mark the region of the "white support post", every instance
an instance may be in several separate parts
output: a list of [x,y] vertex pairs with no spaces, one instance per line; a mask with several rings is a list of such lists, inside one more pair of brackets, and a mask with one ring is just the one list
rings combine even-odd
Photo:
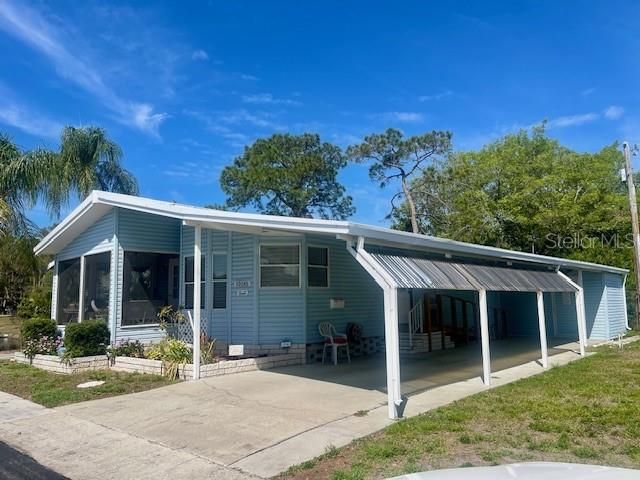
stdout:
[[80,258],[80,267],[79,290],[78,313],[78,322],[82,322],[84,314],[84,310],[85,306],[84,306],[85,270],[86,267],[85,262],[85,257],[83,254]]
[[389,400],[388,403],[388,413],[390,418],[398,418],[397,407],[401,401],[400,377],[399,336],[397,309],[397,289],[393,288],[387,288],[384,293],[385,323],[385,351],[387,374],[387,387]]
[[579,343],[580,355],[584,357],[586,353],[585,350],[587,342],[586,335],[586,325],[585,318],[584,301],[584,297],[583,290],[581,289],[576,291],[575,295],[576,311],[578,326]]
[[487,301],[487,293],[485,289],[481,289],[479,292],[479,305],[480,327],[483,368],[483,381],[486,385],[490,385],[491,381],[490,349],[489,342],[488,308]]
[[201,320],[201,240],[202,234],[200,224],[194,227],[195,232],[194,245],[194,284],[193,313],[193,380],[200,379],[200,342]]
[[586,352],[585,351],[587,344],[586,310],[585,303],[583,283],[583,274],[582,270],[578,270],[578,282],[579,290],[577,293],[577,309],[579,313],[578,319],[580,327],[579,330],[579,335],[581,329],[580,342],[580,352],[581,356],[585,356]]
[[546,323],[545,318],[544,305],[543,292],[539,290],[536,293],[537,299],[537,303],[538,317],[540,336],[541,352],[542,356],[541,359],[543,368],[548,368],[548,350],[547,346]]
[[385,356],[386,362],[388,415],[391,420],[399,417],[398,408],[402,403],[401,392],[399,342],[397,288],[395,282],[388,274],[364,248],[364,239],[359,236],[355,251],[352,239],[347,238],[347,250],[383,290],[385,331]]

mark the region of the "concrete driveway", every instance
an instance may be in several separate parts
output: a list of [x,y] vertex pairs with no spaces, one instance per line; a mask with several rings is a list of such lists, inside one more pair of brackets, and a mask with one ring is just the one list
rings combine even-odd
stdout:
[[[173,479],[202,477],[232,479],[273,476],[288,467],[319,455],[330,445],[340,446],[390,425],[386,405],[384,355],[379,355],[336,366],[315,364],[268,371],[258,371],[181,383],[149,391],[75,404],[50,410],[32,407],[25,409],[24,401],[13,399],[15,415],[4,422],[0,417],[0,438],[24,450],[40,462],[74,478],[134,478]],[[486,389],[480,380],[479,352],[475,347],[435,353],[402,360],[403,393],[412,393],[404,413],[411,416]],[[543,371],[534,360],[539,352],[529,343],[511,342],[493,350],[494,387]],[[564,363],[580,358],[568,348],[554,348],[553,363]]]
[[[360,410],[370,410],[386,402],[386,394],[376,390],[370,390],[271,371],[257,371],[227,376],[209,378],[194,382],[186,382],[149,391],[61,407],[59,411],[168,446],[174,449],[184,449],[220,464],[231,465],[252,454],[300,433],[351,415]],[[291,373],[288,368],[281,371]],[[328,364],[325,369],[332,369]]]

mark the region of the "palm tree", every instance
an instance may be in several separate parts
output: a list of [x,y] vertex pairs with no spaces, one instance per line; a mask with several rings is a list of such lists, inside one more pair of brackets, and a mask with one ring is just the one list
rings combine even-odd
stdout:
[[71,194],[75,192],[80,199],[84,198],[94,189],[134,195],[138,195],[138,184],[135,176],[121,165],[122,150],[115,142],[108,138],[104,129],[97,127],[65,127],[61,133],[60,150],[54,163],[54,170],[48,179],[45,195],[50,212],[55,215],[59,214],[61,207],[67,203]]
[[58,152],[40,149],[24,152],[12,142],[8,136],[0,134],[0,233],[20,236],[35,234],[35,225],[25,216],[25,210],[35,205],[40,199],[53,217],[58,217],[63,206],[67,205],[71,196],[75,193],[81,200],[95,189],[138,195],[138,184],[135,176],[121,165],[122,151],[118,145],[108,138],[104,129],[93,127],[64,127],[61,136],[60,148]]
[[0,133],[0,232],[13,234],[18,236],[27,235],[33,231],[34,225],[28,220],[24,214],[25,207],[32,206],[43,193],[43,180],[46,173],[51,170],[53,157],[36,152],[32,155],[23,153],[12,141],[8,136]]

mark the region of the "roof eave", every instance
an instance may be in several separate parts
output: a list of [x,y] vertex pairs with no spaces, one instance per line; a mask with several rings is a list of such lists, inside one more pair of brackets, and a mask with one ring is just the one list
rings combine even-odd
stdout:
[[33,249],[35,255],[40,255],[58,238],[79,218],[95,203],[96,198],[95,191],[94,191],[84,200],[55,227],[44,237],[40,241]]
[[474,244],[407,232],[397,231],[355,223],[351,223],[349,229],[352,236],[362,236],[372,241],[380,240],[394,243],[400,246],[411,247],[411,246],[440,251],[471,255],[481,257],[528,263],[533,263],[562,268],[568,268],[608,272],[620,274],[627,274],[629,270],[621,268],[593,263],[515,251],[493,247]]

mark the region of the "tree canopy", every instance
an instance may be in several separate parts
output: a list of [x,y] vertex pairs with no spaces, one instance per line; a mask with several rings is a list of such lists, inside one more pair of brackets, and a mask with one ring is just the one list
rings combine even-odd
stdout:
[[68,202],[70,196],[74,193],[81,199],[85,198],[92,190],[101,190],[133,195],[137,195],[139,191],[138,183],[134,175],[123,167],[121,162],[123,155],[120,146],[108,137],[105,130],[101,128],[89,126],[80,128],[72,127],[65,127],[61,135],[59,151],[52,153],[55,172],[55,179],[46,179],[46,194],[49,200],[48,205],[50,209],[56,216],[59,212],[60,207]]
[[444,131],[433,131],[407,138],[398,130],[389,128],[383,134],[373,134],[365,137],[363,143],[350,146],[347,150],[347,156],[358,162],[370,162],[369,174],[371,179],[379,183],[380,187],[384,188],[395,179],[399,180],[402,189],[394,195],[391,200],[392,214],[396,208],[396,200],[404,199],[407,207],[408,215],[413,233],[420,233],[413,191],[415,184],[410,181],[427,163],[448,153],[451,148],[451,133]]
[[[426,169],[412,184],[418,215],[419,228],[425,233],[458,240],[542,254],[570,257],[628,267],[631,251],[627,248],[613,248],[615,242],[625,244],[630,227],[626,189],[620,180],[619,170],[622,166],[622,156],[616,144],[608,146],[596,153],[578,153],[563,146],[546,135],[543,125],[529,132],[523,131],[508,135],[476,151],[452,153],[441,163]],[[405,204],[394,216],[395,228],[410,230],[409,206]]]
[[276,134],[266,139],[259,139],[234,160],[233,164],[224,168],[220,181],[222,189],[227,196],[227,204],[230,208],[251,207],[262,213],[299,217],[317,217],[327,219],[345,219],[354,213],[352,198],[345,193],[345,189],[338,180],[338,173],[346,164],[346,160],[340,148],[329,143],[321,141],[319,136],[315,134],[292,135],[288,134]]

